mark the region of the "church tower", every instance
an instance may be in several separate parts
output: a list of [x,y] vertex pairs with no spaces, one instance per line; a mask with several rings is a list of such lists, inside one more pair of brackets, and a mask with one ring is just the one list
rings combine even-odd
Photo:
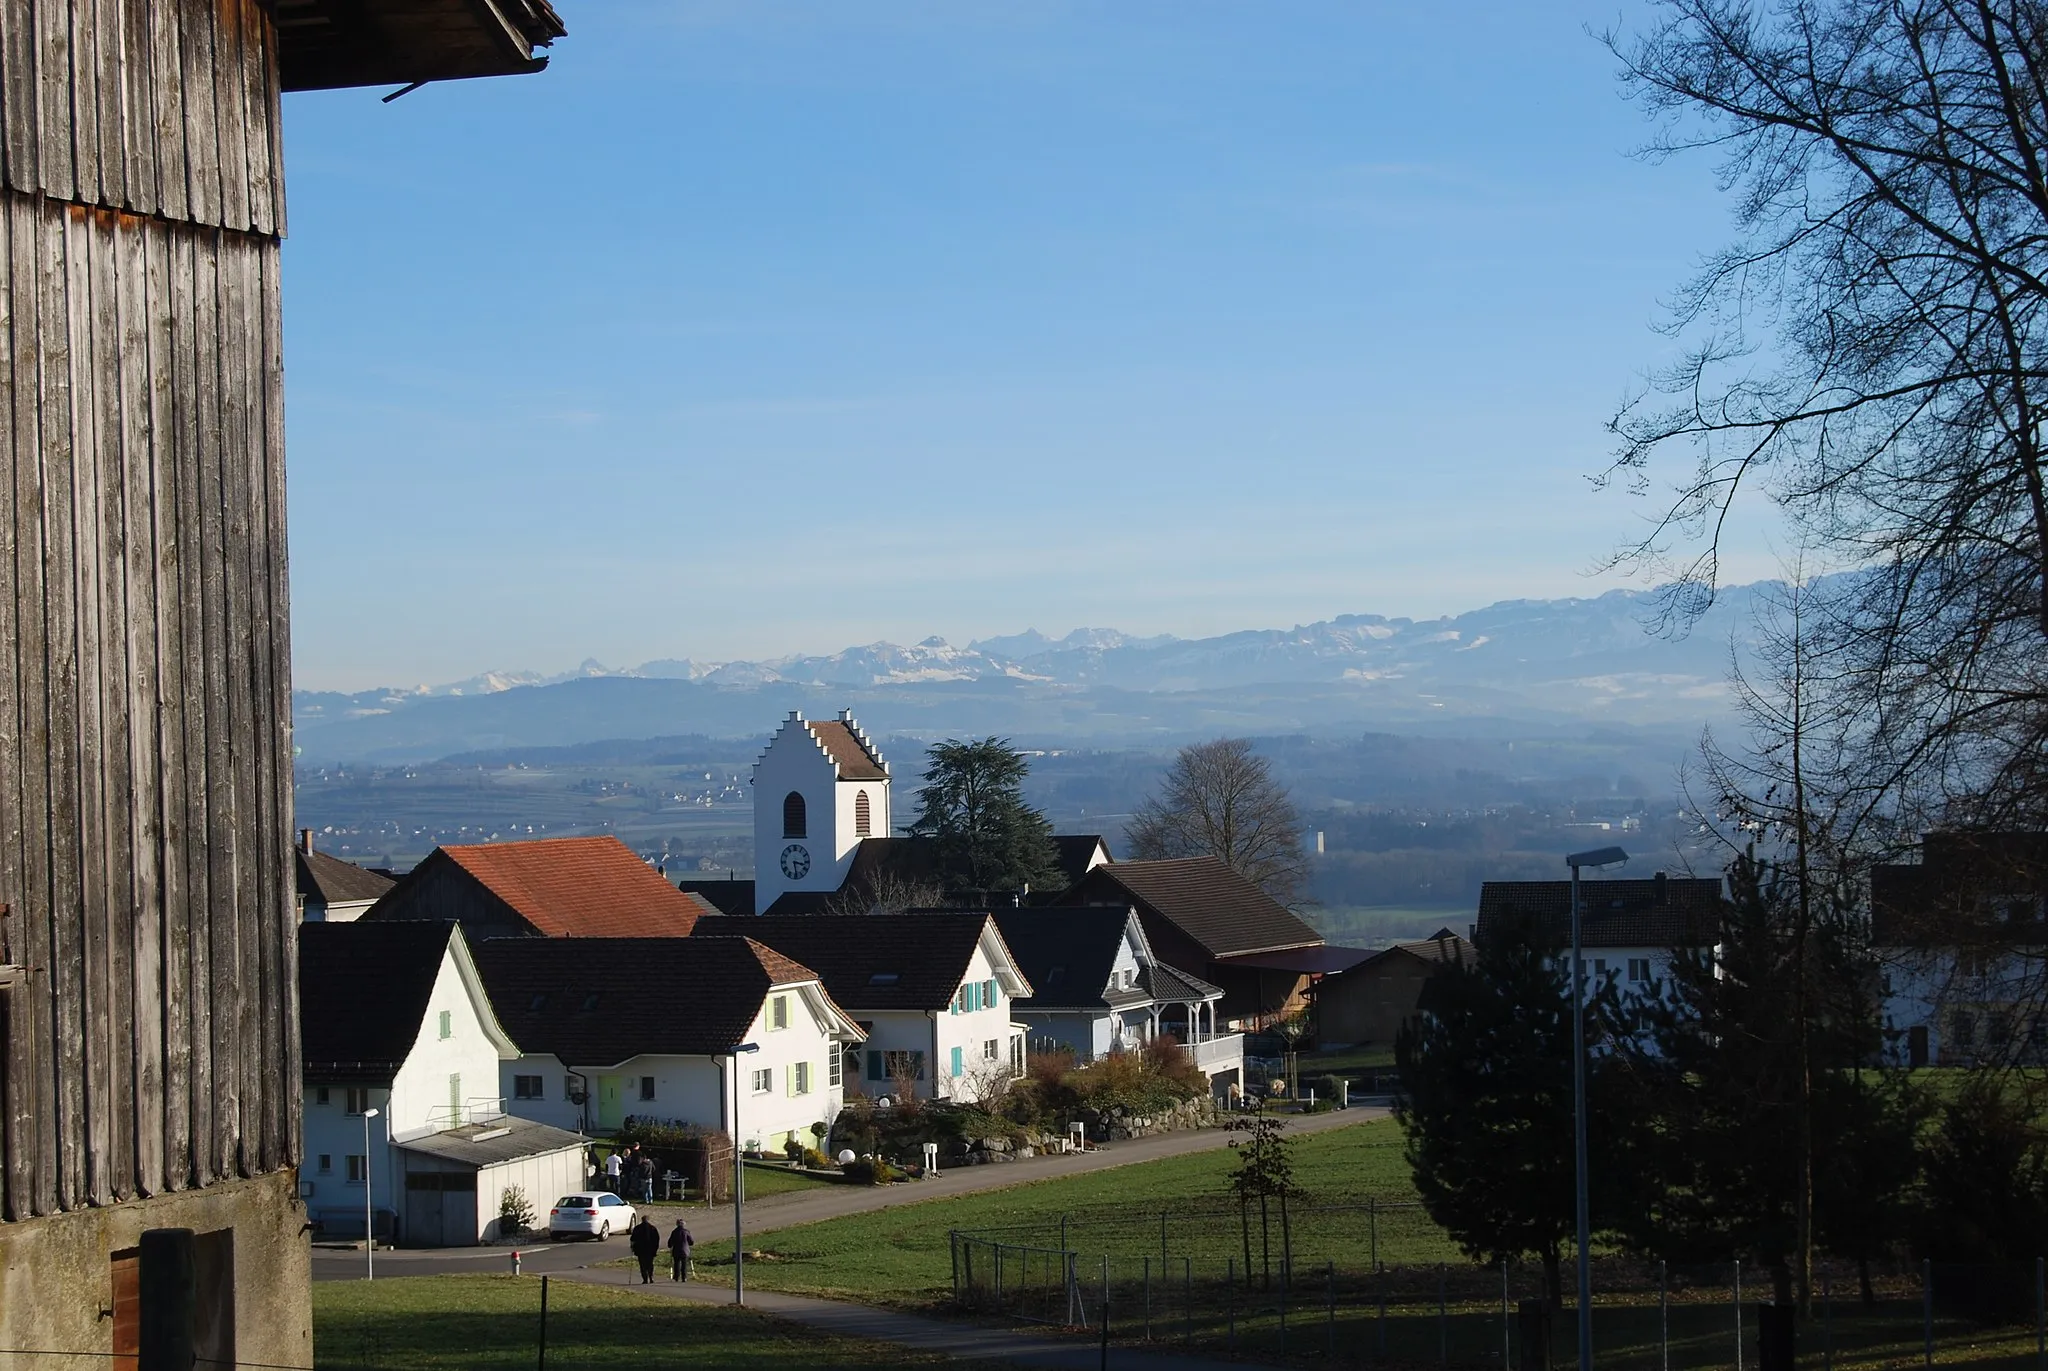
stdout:
[[754,767],[755,913],[766,913],[783,894],[791,892],[835,893],[843,885],[861,840],[891,835],[890,770],[872,742],[846,709],[834,721],[807,721],[799,711],[790,711]]

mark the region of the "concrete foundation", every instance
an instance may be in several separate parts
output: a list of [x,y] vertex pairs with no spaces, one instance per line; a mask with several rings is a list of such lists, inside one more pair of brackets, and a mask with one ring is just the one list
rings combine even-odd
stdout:
[[0,1224],[0,1348],[103,1355],[115,1352],[117,1331],[132,1327],[132,1284],[117,1308],[115,1271],[149,1228],[191,1228],[199,1236],[200,1358],[284,1367],[311,1367],[310,1252],[295,1170],[261,1178],[68,1214]]

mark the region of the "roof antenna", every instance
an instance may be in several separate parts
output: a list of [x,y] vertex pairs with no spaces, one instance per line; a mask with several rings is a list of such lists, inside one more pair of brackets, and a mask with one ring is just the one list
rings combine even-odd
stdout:
[[381,103],[388,104],[424,86],[428,82],[424,80],[413,82],[381,98]]

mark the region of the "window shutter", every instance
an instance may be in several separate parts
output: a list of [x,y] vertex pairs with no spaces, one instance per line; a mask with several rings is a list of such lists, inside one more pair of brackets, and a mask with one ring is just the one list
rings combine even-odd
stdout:
[[955,1046],[950,1050],[950,1058],[951,1076],[957,1078],[963,1075],[963,1051],[961,1047]]
[[984,982],[984,991],[986,1006],[993,1007],[1000,1003],[1000,998],[998,984],[994,978]]
[[798,1063],[791,1066],[785,1073],[785,1094],[790,1097],[794,1097],[797,1093],[797,1083],[798,1075],[802,1069],[802,1064]]

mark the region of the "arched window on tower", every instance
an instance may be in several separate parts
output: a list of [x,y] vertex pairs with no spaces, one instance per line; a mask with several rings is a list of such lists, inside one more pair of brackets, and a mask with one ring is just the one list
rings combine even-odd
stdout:
[[863,789],[857,791],[854,809],[854,832],[856,837],[865,838],[871,835],[871,805],[868,792]]
[[807,819],[805,802],[801,794],[793,791],[787,794],[783,803],[783,825],[785,838],[807,838]]

